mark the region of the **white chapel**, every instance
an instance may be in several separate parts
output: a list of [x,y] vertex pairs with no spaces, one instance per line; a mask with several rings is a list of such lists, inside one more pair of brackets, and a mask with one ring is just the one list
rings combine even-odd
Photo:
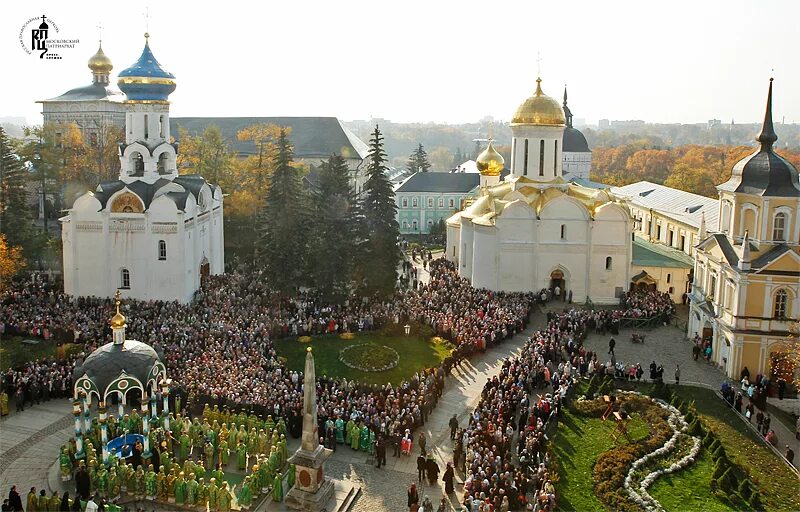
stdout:
[[119,288],[124,296],[142,300],[191,301],[204,276],[224,273],[223,196],[221,188],[198,175],[178,175],[176,162],[177,144],[170,142],[169,104],[168,97],[176,88],[175,76],[163,69],[153,55],[149,45],[149,34],[145,34],[146,41],[142,54],[132,66],[119,73],[118,86],[126,96],[125,141],[119,148],[121,167],[119,179],[101,183],[97,188],[78,197],[61,221],[62,230],[64,281],[65,291],[68,295],[110,297]]
[[447,238],[446,257],[457,263],[460,275],[470,280],[473,286],[501,291],[537,291],[545,288],[561,291],[561,298],[571,297],[574,302],[617,303],[619,294],[629,289],[632,254],[632,221],[627,206],[615,199],[608,189],[591,188],[567,181],[564,176],[564,159],[565,129],[570,128],[565,111],[557,101],[543,93],[539,78],[535,93],[521,104],[512,118],[512,144],[511,171],[501,183],[500,176],[506,162],[491,143],[476,161],[481,176],[479,193],[473,203],[447,220]]

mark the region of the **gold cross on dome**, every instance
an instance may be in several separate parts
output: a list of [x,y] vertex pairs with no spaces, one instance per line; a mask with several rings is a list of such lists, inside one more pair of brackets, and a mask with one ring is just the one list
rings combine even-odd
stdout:
[[537,51],[537,60],[536,58],[537,66],[537,78],[541,76],[541,62],[542,60],[541,55],[539,51]]
[[99,40],[101,44],[102,42],[102,30],[103,28],[102,23],[97,23],[99,24],[95,27],[98,28],[99,34]]

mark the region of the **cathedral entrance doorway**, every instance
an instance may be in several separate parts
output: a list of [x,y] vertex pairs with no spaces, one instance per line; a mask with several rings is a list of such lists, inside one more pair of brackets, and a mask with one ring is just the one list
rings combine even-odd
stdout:
[[566,292],[564,272],[560,269],[556,269],[551,272],[550,280],[550,289],[552,293],[552,298],[559,300],[563,298]]
[[201,284],[210,274],[210,265],[208,260],[204,257],[200,265],[200,272]]

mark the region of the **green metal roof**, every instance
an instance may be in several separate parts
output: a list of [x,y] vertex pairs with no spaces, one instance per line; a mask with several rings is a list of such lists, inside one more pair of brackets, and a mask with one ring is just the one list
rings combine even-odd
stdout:
[[632,250],[632,264],[639,266],[678,268],[693,268],[693,259],[682,251],[660,244],[655,244],[637,236],[634,238]]

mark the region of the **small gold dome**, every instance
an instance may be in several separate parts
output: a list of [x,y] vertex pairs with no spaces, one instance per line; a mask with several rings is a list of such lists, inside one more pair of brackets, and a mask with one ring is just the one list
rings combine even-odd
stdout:
[[490,140],[488,147],[476,158],[476,166],[480,173],[485,176],[499,176],[504,168],[504,159],[501,154],[495,150],[491,141]]
[[104,53],[101,44],[96,54],[91,57],[88,62],[88,67],[96,74],[109,74],[113,68],[111,60]]
[[554,99],[544,94],[541,88],[541,79],[537,78],[537,87],[534,95],[525,100],[516,111],[511,122],[512,125],[518,125],[522,124],[537,125],[558,126],[565,125],[566,121],[565,114],[560,104]]
[[125,316],[120,313],[120,307],[121,301],[120,299],[121,295],[118,289],[115,295],[116,311],[115,315],[111,318],[110,323],[112,329],[117,329],[124,328],[126,324],[126,320]]

